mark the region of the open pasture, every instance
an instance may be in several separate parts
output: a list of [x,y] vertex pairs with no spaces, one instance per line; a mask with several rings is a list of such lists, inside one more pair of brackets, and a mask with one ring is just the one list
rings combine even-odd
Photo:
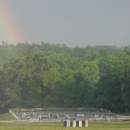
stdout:
[[40,123],[36,122],[38,123],[30,122],[0,122],[0,130],[130,130],[130,122],[126,122],[128,121],[124,122],[89,122],[89,127],[86,128],[86,127],[79,128],[79,127],[74,128],[70,127],[69,128],[63,127],[63,123],[46,123],[38,122]]

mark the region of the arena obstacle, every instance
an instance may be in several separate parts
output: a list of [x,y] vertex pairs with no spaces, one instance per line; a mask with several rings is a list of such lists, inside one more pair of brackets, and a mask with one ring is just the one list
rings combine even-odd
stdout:
[[70,127],[76,127],[76,120],[71,120],[70,123]]
[[88,127],[88,120],[82,120],[84,121],[79,120],[75,121],[77,120],[65,120],[63,123],[65,128],[66,127]]

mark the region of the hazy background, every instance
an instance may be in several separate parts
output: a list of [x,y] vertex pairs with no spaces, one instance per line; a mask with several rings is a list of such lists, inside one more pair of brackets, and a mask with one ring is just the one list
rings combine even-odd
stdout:
[[[11,14],[13,18],[20,30],[21,34],[24,38],[22,42],[36,43],[40,43],[43,41],[49,43],[58,43],[65,44],[68,46],[72,47],[77,45],[81,47],[85,47],[87,45],[113,45],[122,46],[129,45],[130,41],[130,0],[3,0]],[[0,40],[2,41],[4,39],[4,35],[1,30]],[[7,42],[13,42],[12,40]]]

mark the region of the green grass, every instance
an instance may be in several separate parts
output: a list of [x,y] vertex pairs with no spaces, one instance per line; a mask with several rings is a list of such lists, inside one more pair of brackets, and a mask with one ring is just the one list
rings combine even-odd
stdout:
[[130,122],[89,122],[89,127],[87,128],[82,128],[84,127],[80,128],[78,127],[74,128],[68,127],[70,128],[63,127],[63,123],[35,123],[19,122],[0,122],[0,130],[130,130]]
[[7,120],[17,120],[9,113],[3,113],[5,114],[0,114],[0,121]]

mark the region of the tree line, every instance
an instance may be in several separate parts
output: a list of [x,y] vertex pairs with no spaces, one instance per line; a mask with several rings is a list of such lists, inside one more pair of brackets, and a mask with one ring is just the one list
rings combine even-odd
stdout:
[[0,46],[0,112],[6,111],[10,108],[20,108],[43,107],[102,107],[109,110],[113,112],[130,112],[130,46],[121,47],[113,46],[87,46],[83,48],[76,46],[74,48],[70,48],[63,44],[51,44],[42,42],[41,44],[18,43],[17,45],[10,44],[3,42]]

